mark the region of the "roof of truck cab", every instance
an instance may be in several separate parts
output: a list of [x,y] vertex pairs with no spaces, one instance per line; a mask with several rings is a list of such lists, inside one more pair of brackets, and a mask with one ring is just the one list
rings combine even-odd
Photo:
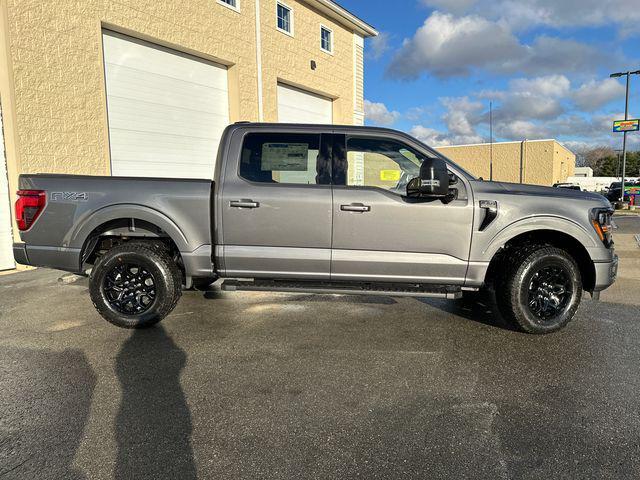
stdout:
[[382,127],[351,125],[325,124],[315,124],[285,123],[248,122],[237,122],[229,126],[231,127],[242,128],[253,128],[258,129],[262,128],[266,129],[289,130],[302,130],[306,129],[311,130],[322,130],[345,131],[366,131],[384,133],[400,134],[407,136],[408,134],[399,130]]

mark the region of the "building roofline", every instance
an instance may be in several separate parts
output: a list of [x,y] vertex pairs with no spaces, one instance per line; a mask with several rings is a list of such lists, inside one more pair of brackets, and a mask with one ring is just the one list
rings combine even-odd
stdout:
[[[454,145],[445,145],[434,148],[450,148],[463,147],[478,146],[491,145],[490,141],[483,143],[466,144]],[[550,138],[548,139],[524,140],[524,141],[528,143],[539,142],[553,142],[557,143],[566,148],[562,143],[555,139]],[[511,144],[515,144],[522,143],[522,141],[504,141],[502,142],[493,142],[493,145]]]
[[355,15],[334,1],[332,0],[304,0],[309,4],[315,7],[333,19],[346,26],[353,29],[358,33],[366,37],[374,37],[378,35],[378,31],[373,27],[359,18]]

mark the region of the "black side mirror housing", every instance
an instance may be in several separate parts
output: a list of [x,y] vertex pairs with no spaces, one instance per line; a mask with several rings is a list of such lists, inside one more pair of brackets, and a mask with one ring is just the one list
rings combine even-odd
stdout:
[[414,197],[421,197],[438,198],[445,197],[449,195],[450,178],[445,161],[439,158],[426,158],[423,162],[420,169],[420,177],[414,178],[407,184],[407,196]]

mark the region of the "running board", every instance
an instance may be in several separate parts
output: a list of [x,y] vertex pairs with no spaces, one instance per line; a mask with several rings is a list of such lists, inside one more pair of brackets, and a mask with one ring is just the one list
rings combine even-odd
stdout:
[[224,291],[265,291],[299,293],[358,295],[381,295],[385,296],[430,297],[456,299],[462,297],[462,289],[458,286],[423,284],[381,283],[316,282],[302,281],[262,280],[236,280],[228,279],[223,282],[220,288]]

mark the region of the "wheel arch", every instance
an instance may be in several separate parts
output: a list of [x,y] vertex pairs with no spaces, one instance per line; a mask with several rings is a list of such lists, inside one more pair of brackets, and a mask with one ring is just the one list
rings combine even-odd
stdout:
[[523,245],[550,245],[562,249],[575,260],[581,273],[583,289],[588,292],[593,292],[596,278],[595,266],[587,249],[582,241],[571,233],[557,229],[540,227],[517,233],[509,238],[496,248],[491,258],[485,278],[485,283],[492,283],[499,271],[503,260],[513,249]]
[[80,263],[81,267],[92,259],[101,240],[106,238],[132,240],[154,240],[165,243],[169,246],[170,250],[180,257],[180,252],[189,251],[190,247],[185,236],[176,224],[162,213],[146,207],[134,205],[118,205],[97,211],[79,225],[72,234],[70,243],[80,249]]

